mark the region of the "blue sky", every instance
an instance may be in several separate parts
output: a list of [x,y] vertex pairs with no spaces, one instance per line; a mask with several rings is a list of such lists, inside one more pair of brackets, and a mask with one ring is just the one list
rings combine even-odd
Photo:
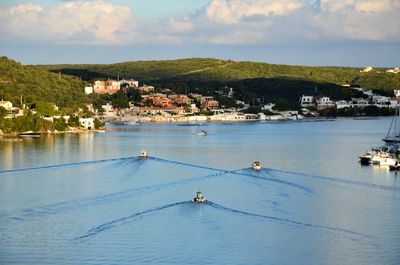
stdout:
[[[205,6],[210,2],[207,0],[113,0],[108,2],[121,5],[126,5],[131,7],[137,17],[145,19],[150,19],[159,18],[170,15],[183,14],[188,12],[192,12]],[[64,2],[64,3],[68,1],[64,0],[39,0],[35,1],[17,0],[0,0],[0,7],[9,7],[24,3],[33,2],[41,5],[47,7],[52,7]]]
[[222,0],[1,0],[0,5],[0,54],[28,64],[77,63],[107,63],[134,60],[170,59],[192,57],[216,57],[226,59],[260,61],[274,63],[302,65],[383,66],[399,66],[400,58],[400,0]]

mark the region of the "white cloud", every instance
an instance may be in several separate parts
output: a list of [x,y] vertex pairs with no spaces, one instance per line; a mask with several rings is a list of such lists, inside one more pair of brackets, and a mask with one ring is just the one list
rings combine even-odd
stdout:
[[239,23],[241,19],[246,17],[253,16],[268,16],[277,15],[279,16],[288,14],[293,11],[300,8],[302,6],[299,1],[295,0],[255,0],[251,1],[245,0],[213,0],[205,9],[207,17],[212,20],[218,22],[228,24],[232,24]]
[[118,43],[122,37],[122,34],[133,31],[134,19],[130,9],[125,6],[114,5],[101,0],[97,1],[73,1],[65,2],[50,8],[44,8],[39,5],[33,4],[21,4],[8,8],[0,9],[0,21],[2,25],[1,31],[7,34],[2,36],[11,36],[26,39],[33,39],[37,41],[55,41],[67,43],[72,42],[97,43]]
[[310,4],[316,2],[308,0],[211,0],[204,8],[193,13],[174,17],[166,17],[159,20],[149,21],[136,20],[129,6],[112,4],[103,0],[87,1],[79,0],[77,1],[64,1],[52,7],[46,8],[36,4],[28,3],[0,9],[0,33],[3,40],[18,42],[28,42],[32,41],[43,42],[92,44],[129,44],[133,43],[150,44],[210,43],[217,44],[241,44],[290,43],[344,40],[400,41],[400,0],[318,0],[319,5]]
[[355,3],[355,9],[359,11],[366,12],[386,12],[391,10],[392,6],[396,4],[396,2],[399,3],[398,1],[382,0],[368,0],[364,1],[359,1]]

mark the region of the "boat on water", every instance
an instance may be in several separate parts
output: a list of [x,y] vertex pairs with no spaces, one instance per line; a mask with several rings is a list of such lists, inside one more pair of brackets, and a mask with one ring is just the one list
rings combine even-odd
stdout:
[[148,157],[148,153],[144,150],[142,150],[139,155],[139,157],[143,158],[147,158]]
[[399,107],[396,107],[396,112],[395,116],[393,116],[389,129],[385,138],[381,139],[388,144],[399,144],[400,142],[400,112]]
[[360,161],[361,165],[369,165],[373,162],[371,161],[374,156],[373,152],[367,152],[366,154],[362,155],[359,156]]
[[390,165],[389,168],[390,171],[399,171],[400,169],[400,161],[397,160],[394,165]]
[[196,134],[199,136],[206,136],[207,134],[207,132],[203,130],[201,130]]
[[204,195],[199,191],[196,194],[195,198],[193,200],[194,203],[204,203],[206,200]]
[[252,164],[252,169],[255,170],[261,170],[262,166],[260,161],[254,161]]
[[371,159],[371,164],[375,165],[386,166],[394,165],[396,162],[396,158],[395,158],[390,154],[386,151],[380,150],[382,151],[376,151],[373,155]]
[[24,132],[26,133],[21,133],[17,134],[18,137],[25,138],[37,138],[41,137],[41,133],[37,132]]

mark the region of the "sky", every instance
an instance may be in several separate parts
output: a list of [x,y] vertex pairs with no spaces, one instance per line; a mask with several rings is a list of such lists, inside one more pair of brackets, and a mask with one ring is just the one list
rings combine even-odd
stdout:
[[280,64],[309,65],[400,67],[400,0],[0,0],[0,55],[28,64],[95,63],[111,63],[136,60],[157,60],[196,57],[210,57],[246,61],[257,61]]

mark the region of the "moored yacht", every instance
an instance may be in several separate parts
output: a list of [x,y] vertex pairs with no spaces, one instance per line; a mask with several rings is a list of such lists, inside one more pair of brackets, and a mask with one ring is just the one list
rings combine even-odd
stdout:
[[371,164],[383,166],[387,166],[394,165],[396,161],[396,159],[390,155],[390,154],[385,151],[379,151],[375,153],[371,159]]
[[373,152],[367,152],[366,154],[362,155],[359,156],[360,161],[361,165],[368,165],[372,163],[372,161],[371,161],[374,155]]

